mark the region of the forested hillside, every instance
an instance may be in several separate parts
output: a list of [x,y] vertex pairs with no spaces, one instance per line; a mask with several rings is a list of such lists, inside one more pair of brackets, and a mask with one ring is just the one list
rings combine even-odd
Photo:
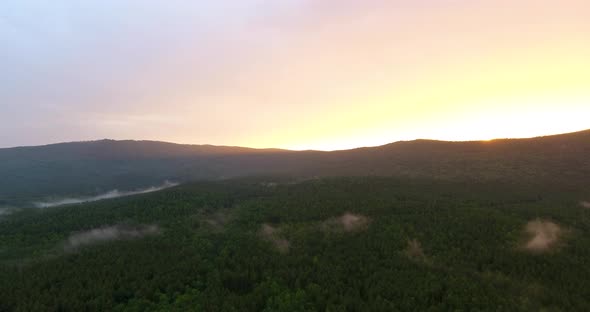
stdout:
[[190,184],[155,193],[107,201],[39,210],[26,209],[0,219],[0,310],[5,311],[472,311],[586,311],[590,309],[590,210],[586,205],[590,192],[548,192],[534,186],[484,182],[465,183],[403,178],[354,177],[319,179],[298,183],[281,182],[265,179],[248,179]]
[[452,181],[498,181],[523,182],[574,190],[590,182],[590,131],[529,139],[500,140],[481,142],[446,142],[421,140],[395,143],[378,147],[333,152],[265,150],[226,147],[181,145],[157,142],[135,141],[103,141],[61,144],[38,147],[0,149],[0,205],[26,206],[34,199],[75,195],[94,195],[114,189],[129,190],[157,185],[166,180],[181,182],[200,180],[215,180],[249,176],[271,175],[305,179],[321,176],[390,176],[424,178]]
[[[369,148],[333,152],[265,150],[204,146],[187,146],[156,142],[104,141],[0,150],[0,311],[496,311],[585,311],[590,309],[590,266],[590,131],[531,139],[479,142],[444,142],[419,140]],[[132,191],[115,194],[138,195],[137,189],[158,185],[167,180],[184,184],[154,193],[41,209],[23,209],[40,200],[95,195],[115,189]]]

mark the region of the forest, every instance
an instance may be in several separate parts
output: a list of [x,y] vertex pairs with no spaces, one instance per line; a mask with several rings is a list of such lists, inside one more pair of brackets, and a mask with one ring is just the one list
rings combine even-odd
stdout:
[[216,0],[212,1],[70,0],[0,0],[0,312],[486,312],[590,312],[590,0]]
[[466,182],[400,177],[370,177],[366,176],[299,180],[265,177],[189,183],[158,192],[84,204],[41,209],[23,209],[0,217],[0,311],[590,311],[590,193],[583,190],[559,190],[534,184],[494,181]]

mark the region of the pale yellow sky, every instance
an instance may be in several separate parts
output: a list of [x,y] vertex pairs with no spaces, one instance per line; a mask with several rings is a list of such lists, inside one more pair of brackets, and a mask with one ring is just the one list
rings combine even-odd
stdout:
[[[3,19],[13,31],[0,33],[0,39],[12,41],[4,62],[11,62],[1,97],[0,113],[18,122],[5,121],[0,130],[21,134],[0,136],[0,146],[5,146],[100,138],[160,140],[187,143],[327,150],[379,145],[399,140],[418,139],[469,140],[514,137],[527,137],[576,131],[590,127],[590,2],[579,0],[548,1],[544,0],[466,0],[409,1],[373,0],[277,1],[248,0],[237,4],[230,0],[208,5],[172,1],[164,7],[154,2],[122,6],[115,1],[83,6],[64,3],[37,11],[45,19],[35,20],[34,11],[14,4]],[[40,55],[36,44],[54,47]],[[117,9],[118,15],[107,14]]]

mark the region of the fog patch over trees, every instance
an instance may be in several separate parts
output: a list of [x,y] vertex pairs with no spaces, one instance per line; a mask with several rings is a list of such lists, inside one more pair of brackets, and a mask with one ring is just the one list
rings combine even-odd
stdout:
[[166,181],[162,185],[158,186],[154,186],[143,189],[139,189],[134,191],[125,191],[113,190],[106,193],[95,196],[89,197],[70,198],[66,198],[48,201],[38,202],[34,203],[35,207],[40,208],[47,208],[65,205],[78,204],[122,197],[142,194],[154,192],[166,189],[172,187],[176,186],[179,184],[174,182]]
[[4,215],[12,214],[11,213],[15,210],[14,208],[6,207],[0,207],[0,217]]
[[226,208],[222,208],[214,212],[201,212],[190,217],[194,220],[193,223],[193,228],[197,229],[201,229],[205,231],[210,231],[218,233],[225,231],[226,227],[230,224],[235,217],[230,209]]
[[538,219],[536,219],[527,223],[525,230],[530,239],[524,245],[524,249],[534,252],[545,252],[551,250],[557,246],[563,236],[564,232],[562,228],[554,222]]
[[271,242],[277,250],[281,253],[288,253],[290,246],[290,242],[284,238],[280,236],[279,230],[271,225],[266,223],[261,226],[259,231],[259,235],[265,240]]
[[69,236],[64,247],[67,250],[71,250],[90,245],[118,240],[123,240],[138,239],[150,235],[156,235],[160,233],[160,228],[156,225],[141,225],[137,226],[125,225],[115,225],[113,226],[108,226],[97,228],[82,232],[74,233]]
[[426,260],[426,257],[420,242],[416,239],[410,239],[412,240],[408,240],[408,243],[406,248],[403,252],[411,259],[421,261]]
[[207,224],[213,227],[219,228],[223,228],[224,227],[231,221],[232,217],[228,211],[227,210],[223,210],[217,211],[206,218],[205,221]]
[[371,220],[367,217],[359,214],[355,214],[347,212],[341,216],[334,218],[328,220],[323,223],[323,228],[327,230],[338,230],[342,231],[349,232],[357,231],[365,229],[368,225]]

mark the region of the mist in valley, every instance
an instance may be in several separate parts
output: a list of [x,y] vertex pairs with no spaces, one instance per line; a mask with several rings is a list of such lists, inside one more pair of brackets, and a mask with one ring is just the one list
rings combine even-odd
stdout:
[[162,185],[156,186],[152,186],[147,188],[130,191],[126,191],[112,190],[103,194],[98,195],[89,197],[78,197],[66,198],[44,201],[37,202],[33,203],[36,208],[49,208],[59,206],[92,202],[104,200],[149,193],[159,191],[179,185],[179,183],[169,182],[171,181],[165,181]]

